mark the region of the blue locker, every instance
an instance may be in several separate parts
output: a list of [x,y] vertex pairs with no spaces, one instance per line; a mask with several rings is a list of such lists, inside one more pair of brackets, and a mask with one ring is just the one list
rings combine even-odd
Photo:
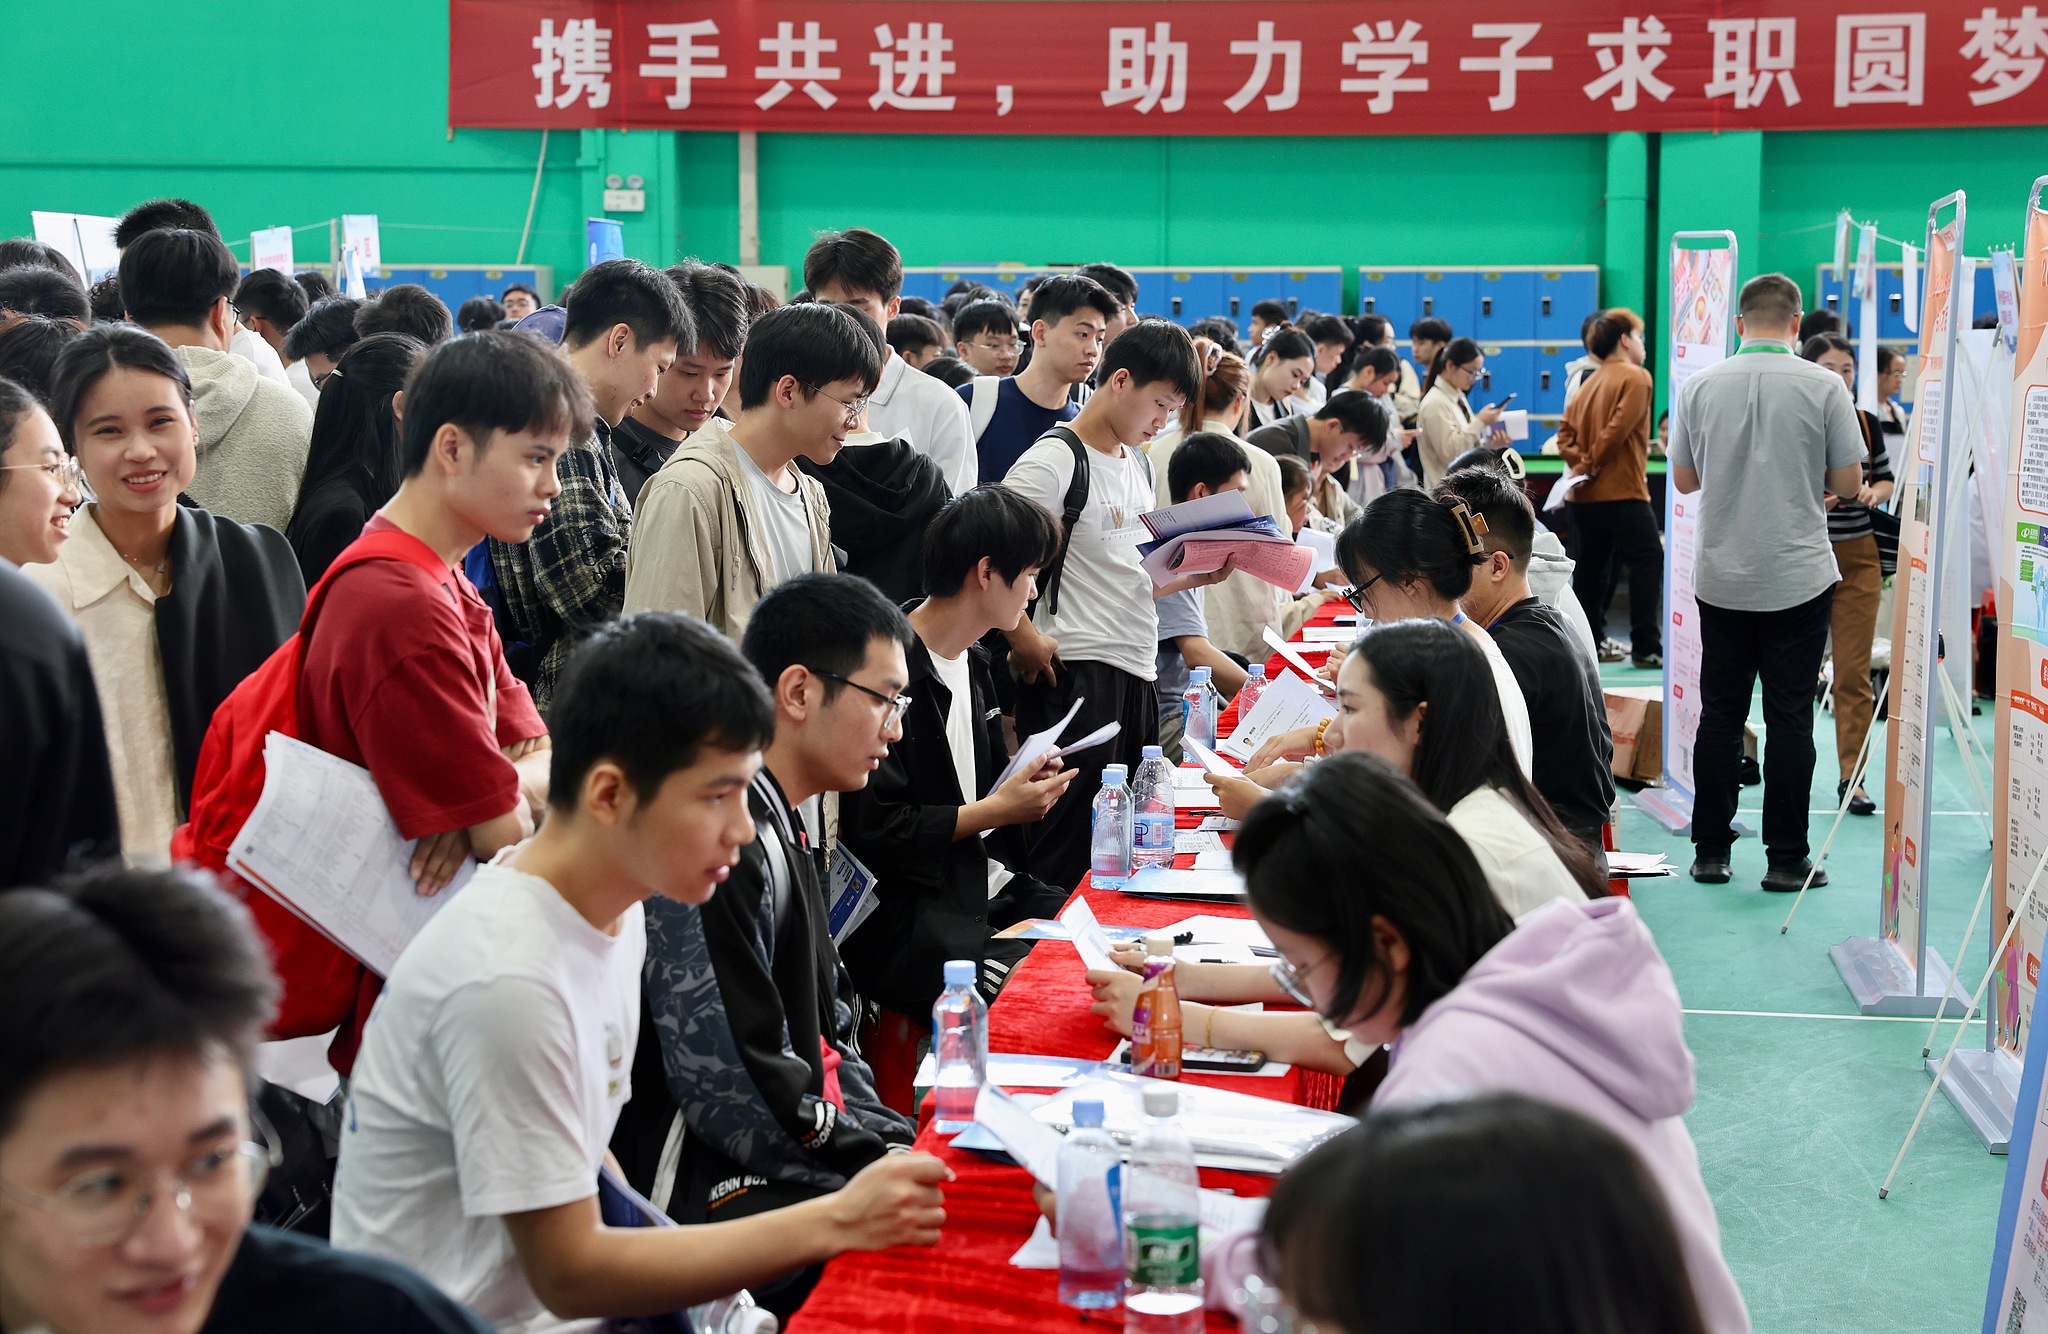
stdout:
[[1268,299],[1286,300],[1284,274],[1278,271],[1252,269],[1221,274],[1224,309],[1220,312],[1236,320],[1241,331],[1248,327],[1253,306],[1260,301]]
[[[1164,273],[1166,285],[1166,314],[1184,327],[1205,318],[1225,314],[1224,275],[1216,272],[1178,271],[1169,270]],[[1239,326],[1241,332],[1245,321],[1240,319]]]
[[1530,379],[1533,397],[1528,400],[1528,405],[1537,416],[1558,417],[1563,413],[1566,368],[1583,350],[1577,342],[1558,344],[1547,344],[1534,348]]
[[1418,275],[1414,270],[1379,270],[1361,269],[1359,277],[1359,314],[1377,314],[1389,319],[1397,338],[1405,338],[1408,327],[1419,316]]
[[1547,270],[1537,272],[1535,283],[1535,322],[1533,339],[1576,344],[1584,317],[1598,308],[1597,272],[1588,270]]
[[1035,275],[1036,270],[1015,266],[1004,266],[995,270],[982,280],[987,285],[1005,294],[1014,302],[1019,287],[1028,279]]
[[1467,397],[1475,410],[1492,403],[1500,403],[1511,393],[1517,394],[1513,407],[1533,410],[1534,394],[1532,384],[1536,349],[1526,345],[1481,344],[1485,359],[1481,379]]
[[1881,268],[1878,272],[1880,301],[1878,323],[1880,340],[1887,342],[1898,342],[1913,337],[1905,325],[1903,306],[1903,269]]
[[1311,271],[1289,271],[1284,276],[1285,298],[1294,312],[1313,311],[1328,315],[1342,314],[1342,271]]
[[1170,308],[1168,297],[1168,278],[1165,270],[1148,268],[1142,269],[1133,268],[1127,270],[1137,282],[1138,288],[1135,309],[1141,316],[1169,317]]
[[496,299],[505,288],[515,282],[523,283],[541,293],[537,270],[532,266],[507,266],[502,268],[485,269],[480,274],[479,293]]
[[[1477,312],[1476,284],[1477,274],[1471,271],[1439,271],[1425,270],[1419,274],[1417,318],[1432,317],[1449,321],[1455,336],[1471,336],[1476,326]],[[1407,329],[1399,329],[1396,336],[1406,337]]]
[[1535,272],[1527,270],[1496,270],[1480,272],[1476,287],[1478,305],[1475,336],[1483,342],[1519,342],[1536,338]]
[[917,297],[937,304],[940,290],[937,274],[932,272],[905,271],[901,295],[907,297]]

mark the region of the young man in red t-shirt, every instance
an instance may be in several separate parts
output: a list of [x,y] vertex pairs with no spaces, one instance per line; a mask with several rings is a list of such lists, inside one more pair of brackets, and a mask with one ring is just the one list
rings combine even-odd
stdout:
[[[585,433],[594,411],[589,388],[561,354],[525,335],[492,331],[458,338],[432,349],[410,376],[402,396],[401,448],[406,474],[397,494],[367,524],[364,532],[403,531],[433,553],[439,579],[409,561],[375,559],[344,570],[330,588],[315,631],[305,646],[299,698],[300,736],[309,744],[369,770],[402,836],[417,840],[412,869],[421,894],[438,893],[467,859],[484,859],[531,834],[547,793],[548,738],[527,688],[509,672],[489,608],[462,572],[463,555],[486,536],[519,543],[542,521],[558,491],[555,460]],[[354,1018],[343,1026],[329,1054],[336,1068],[347,1075],[379,980],[365,969]]]

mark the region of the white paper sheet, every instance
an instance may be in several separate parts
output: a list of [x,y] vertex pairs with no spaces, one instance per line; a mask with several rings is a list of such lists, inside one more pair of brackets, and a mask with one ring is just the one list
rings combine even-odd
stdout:
[[1126,882],[1123,893],[1139,896],[1164,896],[1237,901],[1242,899],[1246,891],[1244,879],[1233,870],[1204,870],[1146,867],[1133,874]]
[[1333,695],[1335,687],[1317,677],[1316,671],[1301,655],[1297,647],[1282,640],[1274,628],[1268,624],[1263,633],[1264,642],[1270,647],[1316,688]]
[[1114,738],[1120,731],[1120,722],[1113,720],[1080,739],[1060,747],[1052,753],[1062,759],[1102,744]]
[[1321,532],[1313,528],[1305,527],[1295,536],[1297,544],[1309,550],[1313,558],[1310,570],[1295,590],[1297,597],[1312,591],[1315,575],[1338,568],[1334,547],[1335,540],[1333,535]]
[[419,895],[409,870],[414,844],[400,835],[368,771],[280,733],[270,733],[265,746],[266,781],[260,800],[228,849],[228,867],[288,907],[378,974],[387,976],[403,949],[435,913],[468,883],[475,863],[465,862],[448,886],[432,897]]
[[1058,920],[1067,926],[1072,936],[1072,942],[1087,969],[1115,969],[1117,965],[1111,956],[1112,946],[1085,898],[1077,896],[1059,916]]
[[1166,540],[1179,535],[1252,521],[1255,516],[1243,491],[1228,491],[1170,505],[1139,515],[1140,520],[1155,540]]
[[1241,827],[1241,822],[1219,814],[1202,818],[1196,829],[1202,832],[1234,832]]
[[1014,756],[990,789],[991,793],[1025,768],[1040,762],[1044,756],[1057,749],[1061,735],[1085,702],[1085,697],[1077,697],[1066,715],[1051,727],[1032,735],[1020,744]]
[[1186,830],[1175,833],[1175,854],[1200,854],[1207,851],[1223,849],[1224,845],[1218,832],[1205,830]]
[[1301,635],[1303,644],[1349,644],[1358,637],[1358,629],[1354,626],[1312,626],[1303,628]]
[[1197,854],[1192,870],[1232,870],[1232,854],[1228,851],[1220,848],[1201,852]]
[[1190,935],[1194,944],[1215,943],[1272,951],[1272,943],[1263,929],[1255,920],[1223,917],[1206,914],[1198,914],[1159,929],[1175,936]]
[[1219,808],[1220,802],[1213,790],[1204,784],[1200,790],[1176,785],[1174,792],[1175,810],[1211,810]]
[[1525,409],[1507,409],[1500,414],[1499,425],[1504,429],[1509,440],[1526,440],[1529,436],[1529,411]]
[[[1006,1088],[1064,1088],[1083,1083],[1096,1076],[1100,1068],[1098,1063],[1079,1059],[1019,1054],[990,1053],[985,1069],[987,1083]],[[936,1081],[936,1060],[928,1050],[914,1076],[915,1087],[930,1088]]]
[[1552,486],[1544,502],[1543,509],[1547,512],[1561,512],[1571,493],[1588,480],[1588,475],[1572,472],[1564,475]]
[[1273,681],[1254,706],[1240,721],[1229,737],[1219,744],[1218,751],[1246,763],[1269,738],[1337,716],[1335,706],[1323,697],[1303,678],[1287,673]]
[[1013,1158],[1039,1181],[1050,1189],[1057,1189],[1058,1176],[1057,1165],[1062,1135],[1038,1119],[994,1084],[984,1084],[977,1097],[973,1120],[994,1135]]
[[1192,755],[1203,770],[1209,773],[1227,777],[1240,776],[1240,771],[1226,761],[1213,750],[1192,737],[1184,737],[1182,743],[1185,750]]
[[1057,1270],[1059,1266],[1059,1245],[1045,1216],[1041,1213],[1029,1238],[1011,1257],[1009,1263],[1013,1267],[1030,1270]]

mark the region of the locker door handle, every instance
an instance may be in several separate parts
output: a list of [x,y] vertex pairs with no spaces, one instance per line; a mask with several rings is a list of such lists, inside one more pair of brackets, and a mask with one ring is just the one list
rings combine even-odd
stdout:
[[1287,300],[1287,304],[1290,316],[1298,314],[1299,304],[1298,299],[1290,296]]
[[1892,293],[1889,297],[1889,303],[1891,312],[1895,314],[1902,314],[1902,293]]
[[1490,369],[1482,372],[1481,379],[1481,388],[1490,390],[1491,384],[1491,372]]
[[1830,293],[1825,297],[1826,305],[1831,309],[1835,309],[1839,307],[1840,303],[1840,294],[1838,293]]
[[1549,295],[1544,295],[1541,299],[1541,314],[1546,317],[1552,315],[1552,297]]
[[1551,384],[1551,370],[1545,369],[1540,374],[1540,388],[1544,391],[1548,391]]
[[1240,313],[1240,304],[1241,298],[1237,296],[1232,296],[1229,300],[1229,312],[1234,317]]
[[1364,314],[1371,314],[1375,313],[1376,301],[1376,297],[1367,296],[1364,300]]
[[1424,297],[1422,302],[1424,315],[1428,316],[1433,314],[1433,297]]
[[1482,317],[1491,318],[1493,311],[1492,312],[1493,301],[1490,296],[1482,297]]
[[1178,296],[1171,297],[1171,306],[1172,312],[1175,317],[1179,317],[1182,312],[1182,298]]

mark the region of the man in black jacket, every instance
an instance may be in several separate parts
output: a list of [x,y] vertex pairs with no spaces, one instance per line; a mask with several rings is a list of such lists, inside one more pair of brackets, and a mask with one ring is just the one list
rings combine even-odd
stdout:
[[901,735],[864,789],[842,798],[841,839],[877,877],[878,908],[844,943],[843,955],[860,994],[876,1007],[862,1041],[885,1103],[911,1112],[913,1072],[948,959],[974,959],[980,964],[981,990],[991,999],[1028,946],[1017,941],[990,941],[991,931],[1030,917],[1052,915],[1064,904],[1065,892],[1013,869],[1023,863],[1022,827],[1043,817],[1078,774],[1053,758],[1030,763],[998,785],[1006,757],[988,655],[977,641],[993,630],[1014,630],[1035,590],[1035,574],[1057,553],[1059,534],[1052,516],[1014,491],[993,484],[968,490],[930,521],[923,545],[923,582],[932,595],[909,612],[916,638],[907,653],[909,706]]

